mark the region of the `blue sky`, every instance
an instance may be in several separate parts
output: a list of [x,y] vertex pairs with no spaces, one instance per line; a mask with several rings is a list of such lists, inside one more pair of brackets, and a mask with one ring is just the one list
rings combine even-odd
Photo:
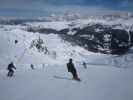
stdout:
[[77,10],[82,12],[83,10],[85,13],[85,10],[89,12],[89,11],[94,12],[99,10],[103,11],[107,10],[120,11],[133,11],[133,0],[0,0],[0,15],[6,16],[25,15],[41,15],[52,12],[62,12],[68,10],[77,11]]

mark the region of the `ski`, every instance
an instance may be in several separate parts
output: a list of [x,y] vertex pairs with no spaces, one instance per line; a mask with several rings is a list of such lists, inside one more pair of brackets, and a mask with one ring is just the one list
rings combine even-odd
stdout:
[[80,79],[75,79],[66,77],[56,76],[52,76],[57,79],[58,79],[71,80],[72,80],[80,82],[82,80]]

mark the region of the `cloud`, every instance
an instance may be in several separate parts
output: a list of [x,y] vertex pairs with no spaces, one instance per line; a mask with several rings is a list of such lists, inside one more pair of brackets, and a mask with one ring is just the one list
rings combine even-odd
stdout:
[[62,12],[69,11],[87,13],[96,13],[100,12],[101,13],[108,12],[112,12],[116,10],[131,10],[132,12],[133,8],[133,0],[0,0],[0,13],[2,12],[7,13],[11,12],[9,13],[15,12],[13,13],[20,14],[22,11],[22,14],[29,13],[35,13],[37,14],[46,13]]

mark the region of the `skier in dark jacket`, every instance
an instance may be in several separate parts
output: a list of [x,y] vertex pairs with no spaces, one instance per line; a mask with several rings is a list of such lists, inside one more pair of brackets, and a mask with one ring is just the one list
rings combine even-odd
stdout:
[[17,70],[16,69],[16,68],[13,63],[12,61],[8,66],[7,71],[8,69],[8,74],[7,75],[8,77],[12,77],[14,73],[14,70],[13,69]]
[[67,66],[68,72],[72,73],[73,77],[73,79],[80,81],[80,78],[78,77],[76,69],[72,61],[73,61],[70,57],[69,62],[68,64],[67,62]]
[[35,69],[33,64],[30,65],[30,66],[33,71]]
[[83,66],[86,70],[87,69],[87,65],[86,62],[83,62]]

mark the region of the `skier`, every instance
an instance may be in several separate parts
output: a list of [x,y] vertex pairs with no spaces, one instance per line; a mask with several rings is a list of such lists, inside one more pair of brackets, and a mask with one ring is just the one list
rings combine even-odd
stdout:
[[15,40],[15,44],[19,43],[18,42],[18,40]]
[[77,74],[77,72],[74,65],[72,61],[73,61],[70,57],[69,62],[68,64],[67,62],[67,66],[68,72],[69,72],[73,75],[73,79],[80,81],[80,79]]
[[10,77],[12,77],[14,73],[14,70],[13,69],[17,70],[16,69],[16,68],[13,63],[12,61],[8,66],[7,68],[8,72],[7,76]]
[[35,69],[33,64],[30,65],[30,66],[33,71]]
[[83,66],[86,70],[87,69],[87,65],[86,62],[83,62]]

